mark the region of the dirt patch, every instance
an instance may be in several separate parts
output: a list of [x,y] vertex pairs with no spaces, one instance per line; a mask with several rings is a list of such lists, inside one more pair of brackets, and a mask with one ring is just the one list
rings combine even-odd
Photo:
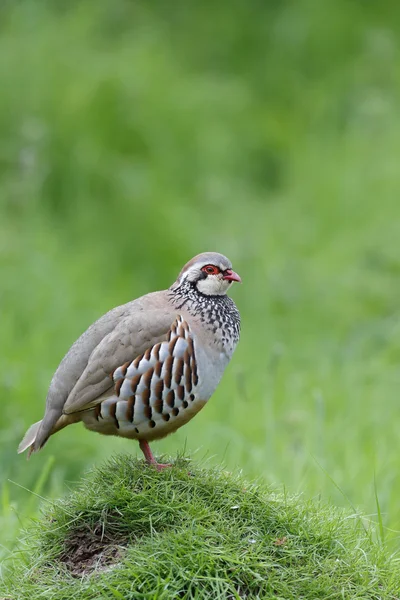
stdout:
[[124,543],[127,540],[111,538],[104,532],[103,527],[99,524],[92,529],[85,525],[72,531],[66,539],[63,553],[60,555],[60,560],[74,576],[79,577],[83,575],[87,575],[95,571],[103,570],[117,563],[121,557],[124,550]]

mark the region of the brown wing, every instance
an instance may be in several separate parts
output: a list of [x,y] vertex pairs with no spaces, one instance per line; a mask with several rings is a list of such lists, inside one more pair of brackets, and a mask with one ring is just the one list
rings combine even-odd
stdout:
[[123,364],[133,360],[145,352],[147,348],[166,340],[175,316],[170,310],[151,310],[149,311],[142,311],[121,321],[114,330],[103,339],[94,350],[90,356],[86,367],[68,397],[63,408],[63,414],[69,414],[84,410],[96,404],[100,396],[113,386],[112,376],[115,370]]

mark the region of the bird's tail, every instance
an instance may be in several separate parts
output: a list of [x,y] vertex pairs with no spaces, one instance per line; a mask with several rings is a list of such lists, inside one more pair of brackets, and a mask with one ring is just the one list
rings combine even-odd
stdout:
[[57,419],[54,425],[53,424],[55,419],[49,411],[45,416],[43,420],[37,422],[30,426],[18,447],[18,453],[22,453],[29,448],[28,459],[32,453],[40,450],[45,444],[50,436],[72,423],[79,421],[80,414],[62,415]]
[[18,453],[22,453],[28,448],[30,448],[28,455],[28,459],[32,451],[32,446],[34,443],[40,426],[43,421],[38,421],[29,427],[18,447]]

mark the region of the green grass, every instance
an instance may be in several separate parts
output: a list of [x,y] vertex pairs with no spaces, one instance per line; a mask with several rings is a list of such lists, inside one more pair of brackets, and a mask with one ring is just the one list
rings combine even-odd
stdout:
[[400,579],[394,562],[371,539],[358,517],[319,503],[306,502],[302,499],[274,493],[264,485],[250,484],[240,477],[216,468],[204,469],[179,457],[176,466],[161,473],[128,456],[118,456],[103,466],[92,471],[74,492],[63,500],[47,506],[44,516],[28,530],[19,554],[5,564],[5,577],[0,592],[6,596],[23,600],[33,598],[94,600],[100,598],[143,599],[197,598],[214,600],[271,598],[294,599],[396,599],[400,593]]
[[368,514],[392,549],[399,549],[400,498],[400,262],[398,244],[400,238],[399,11],[398,3],[297,0],[278,3],[250,1],[186,3],[97,2],[4,2],[0,10],[0,394],[0,555],[6,558],[27,518],[36,515],[40,501],[23,487],[47,498],[59,497],[79,479],[82,471],[118,451],[136,453],[136,443],[101,438],[76,425],[61,432],[29,464],[15,451],[28,425],[42,417],[47,388],[54,369],[72,342],[93,320],[115,305],[172,283],[184,262],[198,252],[211,249],[227,254],[244,281],[231,292],[242,313],[242,340],[212,401],[189,425],[154,446],[157,452],[189,451],[271,484]]

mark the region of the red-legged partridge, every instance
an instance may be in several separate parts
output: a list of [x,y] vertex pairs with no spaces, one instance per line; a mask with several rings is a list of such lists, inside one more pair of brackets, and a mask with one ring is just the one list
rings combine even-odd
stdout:
[[29,454],[42,448],[50,436],[72,423],[82,421],[86,428],[99,433],[137,439],[147,461],[160,469],[151,452],[148,442],[169,435],[190,420],[207,402],[216,388],[239,340],[240,315],[233,301],[226,294],[232,283],[241,279],[232,269],[230,261],[221,254],[209,252],[196,256],[185,265],[175,283],[168,290],[151,293],[111,310],[90,326],[72,346],[55,372],[47,396],[44,418],[30,427],[18,448],[19,453],[29,448]]

